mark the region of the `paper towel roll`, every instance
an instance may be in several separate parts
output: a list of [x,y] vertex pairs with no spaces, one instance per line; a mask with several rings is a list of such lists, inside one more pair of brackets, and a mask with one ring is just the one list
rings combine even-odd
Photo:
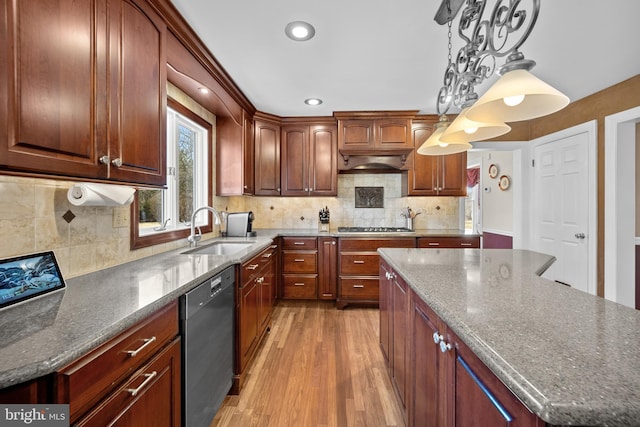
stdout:
[[94,183],[84,183],[80,184],[75,184],[69,188],[67,195],[70,203],[76,206],[122,206],[130,204],[133,201],[135,189],[131,187],[119,185],[102,184]]

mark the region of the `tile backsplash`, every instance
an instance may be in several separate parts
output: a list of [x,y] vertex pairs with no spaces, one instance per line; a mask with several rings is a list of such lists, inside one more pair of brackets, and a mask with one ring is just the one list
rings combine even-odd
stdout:
[[[66,198],[71,182],[43,179],[0,176],[0,196],[3,202],[0,206],[0,258],[54,249],[64,276],[70,278],[187,245],[183,238],[178,241],[130,251],[130,207],[79,207],[71,205]],[[425,212],[415,219],[416,228],[448,229],[458,227],[459,198],[401,197],[401,177],[397,174],[367,174],[363,175],[338,175],[338,197],[242,197],[216,198],[216,208],[231,211],[253,211],[255,215],[254,228],[318,229],[318,211],[326,206],[331,211],[331,230],[341,226],[405,226],[405,219],[400,216],[401,208],[409,206],[415,211],[421,209]],[[383,208],[355,208],[355,187],[384,187]],[[126,225],[113,222],[114,209],[117,215],[127,218]],[[70,223],[64,218],[69,210],[74,214]]]

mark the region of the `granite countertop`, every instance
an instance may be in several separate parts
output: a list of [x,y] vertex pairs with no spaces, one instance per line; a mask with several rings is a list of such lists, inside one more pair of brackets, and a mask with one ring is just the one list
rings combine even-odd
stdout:
[[[320,232],[316,229],[257,229],[258,237],[238,238],[218,238],[214,240],[253,242],[252,246],[231,256],[182,254],[190,248],[185,247],[105,269],[97,272],[66,280],[67,289],[0,310],[0,389],[46,375],[55,371],[91,350],[185,293],[229,266],[246,261],[266,247],[278,236],[323,236],[338,237],[344,234],[336,232]],[[400,234],[407,237],[417,237],[423,235],[462,235],[465,231],[455,230],[420,230],[413,233],[357,233],[362,237],[385,235],[392,238]],[[201,247],[215,241],[211,239],[199,243]]]
[[627,426],[640,424],[640,311],[635,310],[539,277],[554,261],[553,257],[534,252],[521,250],[477,249],[378,249],[381,255],[413,289],[531,411],[547,422],[553,424]]

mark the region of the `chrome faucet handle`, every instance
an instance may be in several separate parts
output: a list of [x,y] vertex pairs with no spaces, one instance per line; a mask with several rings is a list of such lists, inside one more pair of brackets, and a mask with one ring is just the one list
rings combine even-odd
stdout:
[[199,240],[200,241],[202,237],[200,226],[196,226],[195,228],[197,229],[197,235],[194,231],[194,234],[189,235],[187,239],[190,244],[190,246],[196,247]]

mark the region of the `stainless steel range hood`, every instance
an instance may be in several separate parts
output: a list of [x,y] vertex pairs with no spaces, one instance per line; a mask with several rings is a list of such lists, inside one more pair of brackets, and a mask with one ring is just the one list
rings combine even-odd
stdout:
[[404,151],[400,152],[392,152],[384,153],[380,152],[372,153],[351,153],[341,152],[338,158],[338,169],[339,173],[375,172],[398,173],[407,171],[409,166],[409,159],[410,151]]

